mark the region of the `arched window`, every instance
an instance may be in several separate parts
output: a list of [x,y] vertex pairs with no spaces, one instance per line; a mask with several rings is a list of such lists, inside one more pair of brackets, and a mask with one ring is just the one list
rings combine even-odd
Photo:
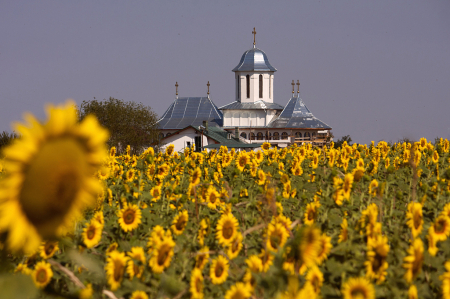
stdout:
[[288,133],[287,132],[283,132],[281,136],[281,139],[284,140],[288,139]]
[[253,133],[248,134],[250,135],[250,140],[255,140],[255,134]]
[[280,138],[279,137],[279,133],[278,132],[274,132],[273,135],[273,140],[279,140]]
[[159,139],[163,139],[164,138],[164,134],[163,133],[159,133]]
[[304,135],[305,138],[310,138],[310,133],[308,132],[307,131]]
[[271,132],[267,132],[266,134],[266,138],[267,140],[271,140],[272,139],[272,135]]
[[240,135],[242,138],[247,139],[247,134],[244,132],[243,131]]
[[246,75],[246,84],[247,90],[246,88],[247,94],[247,98],[250,98],[250,76],[248,75]]
[[166,137],[170,136],[171,135],[170,131],[169,133],[167,133]]
[[296,138],[301,138],[302,136],[301,132],[296,132],[295,135]]
[[258,132],[257,135],[257,140],[263,140],[263,136],[264,138],[263,133],[259,132]]
[[263,98],[263,75],[259,75],[259,98]]

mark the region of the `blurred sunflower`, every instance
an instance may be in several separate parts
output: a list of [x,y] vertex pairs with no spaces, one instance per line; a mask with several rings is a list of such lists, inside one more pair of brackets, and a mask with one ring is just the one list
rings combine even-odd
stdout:
[[358,167],[354,168],[352,172],[353,178],[355,182],[359,182],[364,175],[364,170],[365,172],[364,168],[363,168]]
[[[103,211],[100,210],[100,211],[95,212],[93,217],[91,218],[97,221],[100,225],[104,226],[104,216]],[[109,191],[111,191],[110,189]]]
[[246,264],[248,265],[248,269],[252,272],[254,273],[258,273],[262,271],[263,269],[262,260],[256,255],[251,255],[250,257],[245,260]]
[[226,246],[230,244],[234,239],[238,231],[239,225],[239,224],[236,218],[230,213],[228,214],[222,214],[222,215],[219,220],[216,227],[216,239],[218,240],[219,244]]
[[350,199],[350,194],[353,182],[353,176],[351,173],[347,173],[344,178],[344,181],[342,187],[343,193],[343,197],[348,200]]
[[314,266],[309,269],[307,274],[306,275],[306,283],[312,286],[312,290],[313,289],[315,294],[319,296],[321,289],[324,280],[323,275],[319,268],[316,266]]
[[436,236],[433,234],[429,234],[427,235],[428,245],[428,251],[431,256],[435,256],[439,250],[437,247],[437,244],[438,240],[436,240]]
[[386,236],[378,236],[372,239],[369,239],[368,244],[367,259],[365,263],[366,273],[367,278],[376,280],[378,284],[382,282],[386,279],[387,271],[388,266],[387,257],[389,250],[388,240]]
[[343,299],[375,299],[375,290],[373,285],[366,278],[362,277],[354,277],[347,280],[342,287],[342,291]]
[[416,299],[420,298],[418,296],[417,287],[415,285],[411,285],[408,290],[408,299]]
[[227,248],[227,250],[226,252],[229,259],[231,260],[237,257],[239,254],[243,246],[243,237],[241,233],[239,232],[238,232],[235,238]]
[[230,288],[225,294],[224,298],[227,299],[245,299],[250,297],[251,295],[251,288],[247,285],[243,283],[239,282],[231,286]]
[[87,248],[91,248],[97,245],[100,241],[101,240],[103,227],[94,219],[92,219],[86,226],[83,230],[82,234],[83,242],[86,246]]
[[378,181],[375,179],[373,179],[370,184],[369,187],[369,194],[373,196],[376,196],[378,192]]
[[46,241],[42,243],[42,244],[39,248],[40,256],[44,259],[48,259],[52,257],[59,249],[58,242],[56,241]]
[[190,179],[190,184],[194,186],[200,183],[200,180],[202,173],[201,169],[198,166],[192,173]]
[[208,246],[204,246],[196,255],[195,262],[195,268],[202,270],[207,263],[208,263],[209,255],[209,248]]
[[214,186],[209,186],[206,192],[206,202],[209,208],[214,209],[216,209],[217,205],[220,204],[220,195],[217,191]]
[[306,225],[310,225],[314,223],[317,216],[318,211],[317,210],[317,206],[315,202],[311,203],[308,203],[306,207],[306,210],[304,214],[304,222]]
[[174,234],[177,235],[181,235],[187,225],[189,217],[188,214],[187,210],[183,210],[183,211],[176,215],[172,222],[172,224],[171,228]]
[[151,197],[152,195],[152,200],[153,202],[157,202],[160,198],[161,199],[162,194],[161,187],[162,186],[157,186],[153,187],[150,191]]
[[220,255],[215,259],[213,259],[211,265],[210,270],[210,274],[211,282],[214,284],[221,284],[225,282],[228,276],[228,274],[229,264],[227,259],[221,255]]
[[144,251],[145,250],[141,247],[132,247],[130,252],[128,252],[129,259],[126,272],[127,272],[131,279],[136,276],[137,278],[141,278],[145,268],[146,259]]
[[325,233],[321,235],[320,240],[320,249],[318,252],[317,260],[317,264],[320,265],[327,259],[328,255],[333,247],[331,243],[331,237],[327,236]]
[[141,212],[140,208],[136,205],[126,205],[123,209],[119,210],[118,215],[118,221],[122,229],[126,232],[131,231],[137,228],[141,222]]
[[130,169],[126,172],[125,177],[125,181],[127,182],[131,182],[133,181],[135,177],[135,173],[134,169]]
[[197,268],[194,268],[191,273],[190,285],[190,289],[189,290],[191,294],[191,299],[202,299],[204,296],[203,290],[204,286],[203,282],[204,280],[201,270]]
[[338,240],[338,243],[344,242],[344,241],[348,240],[348,223],[346,218],[344,217],[341,224],[341,228]]
[[45,288],[50,282],[53,276],[53,272],[50,264],[44,261],[42,261],[37,263],[34,270],[31,274],[33,281],[38,288]]
[[267,272],[273,263],[275,256],[269,251],[262,249],[261,253],[257,256],[260,258],[262,266],[261,272]]
[[250,158],[249,160],[249,156],[245,153],[247,152],[239,152],[239,154],[236,159],[236,167],[242,172],[247,164],[249,164]]
[[276,252],[285,245],[286,242],[289,236],[289,233],[284,226],[280,223],[269,223],[266,235],[267,241],[266,240],[266,245],[267,249],[271,251]]
[[3,151],[5,158],[5,168],[8,172],[0,187],[0,232],[8,231],[8,245],[11,250],[30,252],[35,251],[39,246],[41,239],[50,239],[60,236],[72,227],[72,222],[79,217],[85,208],[94,204],[98,193],[102,190],[101,183],[93,176],[97,171],[107,156],[104,144],[108,137],[107,131],[101,128],[94,116],[88,116],[79,124],[78,120],[75,103],[70,101],[64,106],[56,107],[48,106],[47,111],[49,118],[47,124],[42,124],[28,113],[25,117],[30,126],[20,124],[16,125],[16,129],[21,137]]
[[257,173],[257,184],[260,185],[264,185],[266,181],[266,175],[263,170],[259,169]]
[[408,219],[407,224],[411,229],[413,237],[414,238],[416,238],[422,231],[424,222],[423,220],[422,203],[412,202],[407,205],[409,206],[408,207],[406,217]]
[[439,215],[441,216],[438,216],[434,223],[430,226],[429,230],[429,234],[433,236],[436,241],[445,241],[448,237],[450,233],[450,218],[444,215]]
[[442,281],[442,285],[441,288],[443,296],[442,298],[445,299],[449,299],[450,297],[450,261],[445,262],[445,266],[446,272],[438,278]]
[[[269,150],[271,146],[271,144],[267,142],[264,142],[261,147],[261,148],[264,152]],[[258,152],[260,152],[259,150]]]
[[156,244],[150,260],[149,265],[155,273],[162,273],[170,264],[174,253],[173,250],[176,244],[171,237],[165,237],[160,243]]
[[202,219],[199,226],[197,238],[198,241],[200,246],[203,246],[204,244],[204,239],[208,231],[208,227],[209,227],[206,220],[204,219]]
[[106,270],[108,284],[110,285],[112,291],[117,290],[120,286],[125,272],[128,259],[125,255],[125,253],[121,253],[115,250],[109,254],[109,255],[106,261],[105,271]]
[[416,238],[412,243],[407,251],[408,255],[404,259],[403,268],[407,269],[404,277],[407,282],[410,283],[420,274],[424,260],[424,246],[422,241],[420,238]]
[[138,290],[134,291],[131,295],[130,299],[147,299],[149,298],[147,294],[143,291]]
[[315,265],[318,261],[318,256],[321,249],[321,237],[320,230],[313,226],[307,226],[300,230],[300,235],[298,248],[299,252],[298,253],[300,257],[301,261],[301,265],[308,267]]

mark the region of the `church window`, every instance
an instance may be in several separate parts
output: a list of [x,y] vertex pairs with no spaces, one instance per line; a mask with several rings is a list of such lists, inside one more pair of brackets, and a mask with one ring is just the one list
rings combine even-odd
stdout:
[[259,132],[257,134],[257,140],[263,140],[263,133]]
[[310,138],[310,133],[308,132],[307,131],[304,135],[305,138]]
[[243,131],[240,135],[242,138],[247,139],[247,134],[244,132]]
[[278,132],[274,132],[273,135],[273,140],[279,140],[280,138],[279,137],[279,133]]
[[250,98],[250,76],[248,75],[246,75],[246,84],[247,98]]
[[255,134],[254,133],[250,133],[249,136],[250,136],[250,140],[255,140]]
[[288,139],[288,133],[287,132],[283,132],[281,136],[281,139],[284,140]]
[[259,98],[263,98],[263,75],[259,75]]
[[171,132],[167,133],[166,137],[168,137],[172,134],[170,133]]
[[296,132],[295,135],[296,138],[301,138],[302,136],[301,132]]

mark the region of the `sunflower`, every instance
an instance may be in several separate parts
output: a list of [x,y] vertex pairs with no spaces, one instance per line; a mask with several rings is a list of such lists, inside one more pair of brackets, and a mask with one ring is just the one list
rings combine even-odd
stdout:
[[317,264],[320,265],[326,260],[332,248],[331,239],[332,238],[326,235],[327,234],[322,234],[320,238],[320,249],[318,253],[317,260]]
[[258,180],[257,181],[258,185],[264,185],[266,181],[266,175],[264,171],[260,169],[259,169],[257,173]]
[[236,167],[242,172],[247,164],[249,164],[250,158],[249,160],[249,156],[245,153],[247,152],[239,152],[239,154],[236,159]]
[[353,176],[351,173],[347,173],[344,178],[344,181],[342,186],[343,192],[343,197],[348,200],[350,199],[350,194],[353,182]]
[[445,266],[446,272],[438,278],[442,281],[442,291],[443,297],[441,298],[448,299],[450,298],[450,261],[446,261]]
[[273,263],[275,256],[269,251],[267,251],[263,249],[259,255],[258,257],[260,258],[262,266],[262,268],[261,272],[267,272]]
[[343,192],[342,186],[344,182],[341,178],[337,177],[333,177],[333,185],[335,189],[332,196],[336,204],[339,205],[339,206],[343,204],[344,194],[344,190]]
[[143,291],[137,290],[138,291],[134,291],[131,295],[130,299],[147,299],[149,298],[147,294]]
[[258,273],[262,271],[263,268],[262,261],[257,255],[251,255],[250,257],[245,260],[246,264],[248,265],[248,269],[252,272],[254,273]]
[[[104,226],[104,215],[102,211],[97,211],[92,218],[93,219],[97,221],[100,225]],[[108,192],[108,193],[111,192],[110,188]]]
[[355,182],[359,182],[364,175],[364,170],[365,172],[364,168],[361,168],[357,167],[355,168],[354,168],[352,172],[353,178]]
[[63,107],[48,106],[49,121],[43,125],[31,115],[26,115],[29,126],[18,124],[15,128],[22,137],[3,150],[5,158],[5,168],[8,172],[0,187],[0,233],[8,231],[8,245],[11,250],[30,252],[35,251],[39,246],[42,239],[52,239],[61,235],[71,228],[74,220],[81,216],[83,210],[88,206],[95,204],[97,195],[102,189],[100,182],[93,176],[97,171],[107,156],[104,144],[108,137],[107,131],[101,128],[94,116],[89,116],[79,123],[74,102],[70,101]]
[[437,246],[437,242],[438,242],[436,239],[436,235],[432,234],[428,234],[427,236],[428,244],[428,252],[429,252],[431,256],[435,256],[439,250]]
[[105,268],[107,276],[108,283],[113,291],[117,290],[120,286],[125,272],[128,259],[125,255],[125,253],[121,253],[115,250],[109,254],[107,259]]
[[235,283],[237,284],[231,286],[229,290],[225,293],[225,299],[245,299],[250,297],[251,295],[251,287],[246,284],[239,282]]
[[416,238],[422,231],[424,222],[423,220],[422,203],[412,202],[408,204],[408,211],[406,215],[407,220],[408,218],[407,224],[411,229],[413,237],[414,238]]
[[127,253],[130,258],[129,262],[128,260],[127,272],[129,275],[131,280],[135,275],[138,279],[139,278],[141,277],[144,271],[145,267],[146,259],[144,251],[145,250],[141,247],[132,247],[130,252]]
[[276,252],[285,245],[286,242],[288,237],[289,237],[289,233],[284,226],[280,223],[270,223],[268,226],[266,237],[267,238],[266,245],[267,249],[271,251]]
[[40,256],[44,259],[48,259],[52,257],[59,249],[58,242],[56,241],[46,241],[42,243],[42,244],[39,248]]
[[51,269],[51,265],[44,261],[42,261],[37,263],[33,272],[31,273],[33,281],[38,288],[44,288],[48,285],[51,280],[53,276],[53,272]]
[[92,284],[88,283],[90,284],[87,284],[85,288],[84,288],[79,291],[79,296],[78,294],[79,299],[91,299],[93,296],[93,291]]
[[444,215],[439,215],[435,221],[429,229],[429,234],[434,236],[435,241],[445,241],[448,237],[450,233],[450,218]]
[[118,246],[118,243],[117,242],[113,242],[113,244],[112,242],[106,251],[107,256],[108,255],[112,252],[116,250],[117,250]]
[[156,177],[161,180],[163,180],[169,173],[170,168],[165,162],[157,167],[156,173]]
[[341,225],[341,230],[339,236],[338,243],[344,242],[344,241],[348,240],[348,223],[346,218],[343,218]]
[[236,218],[230,213],[226,214],[222,214],[222,215],[219,220],[216,227],[216,238],[220,244],[225,246],[229,245],[233,241],[236,236],[238,232],[239,224]]
[[303,174],[303,170],[301,166],[297,166],[297,167],[291,169],[292,174],[296,176],[299,176]]
[[310,285],[311,285],[313,290],[316,295],[320,294],[321,288],[323,284],[324,279],[322,273],[317,266],[312,266],[314,267],[311,267],[306,275],[306,283]]
[[198,166],[192,173],[190,179],[190,184],[194,186],[200,183],[200,180],[202,173],[201,169]]
[[141,211],[137,205],[125,205],[125,207],[118,212],[118,217],[119,217],[118,221],[122,229],[126,232],[131,231],[137,228],[141,222]]
[[217,258],[212,260],[212,263],[210,269],[210,274],[211,282],[214,284],[221,284],[225,282],[228,276],[228,274],[229,264],[227,259],[221,255],[220,254]]
[[373,179],[370,184],[369,187],[369,194],[373,196],[376,196],[378,192],[378,185],[379,185],[377,180],[375,179]]
[[345,283],[342,288],[343,299],[375,299],[375,290],[373,285],[366,278],[362,277],[356,277],[352,278],[349,278]]
[[102,236],[102,232],[103,228],[101,224],[100,224],[94,219],[92,219],[86,226],[83,230],[82,234],[83,242],[86,246],[87,248],[91,248],[97,245],[100,241]]
[[317,153],[315,152],[314,152],[311,162],[311,166],[314,170],[315,169],[318,167],[319,160],[319,157]]
[[152,253],[152,256],[150,260],[149,265],[155,273],[161,273],[170,265],[173,254],[174,254],[173,249],[176,245],[174,241],[173,241],[171,237],[165,237],[161,242],[157,243]]
[[227,248],[227,250],[226,252],[229,259],[231,260],[237,257],[239,254],[243,246],[243,237],[241,233],[239,232],[238,232],[235,238]]
[[127,182],[131,182],[133,181],[135,177],[135,173],[134,169],[130,169],[126,172],[125,177],[125,181]]
[[204,239],[206,235],[208,232],[209,225],[208,225],[207,221],[208,220],[202,219],[199,226],[197,238],[200,246],[203,246],[204,244]]
[[321,249],[321,237],[320,230],[313,226],[308,226],[301,230],[300,233],[299,256],[300,256],[302,266],[310,267],[314,265],[318,262],[318,256]]
[[203,283],[204,279],[201,270],[197,268],[194,268],[191,273],[190,286],[191,299],[202,299],[204,296],[203,291],[204,285]]
[[384,281],[386,277],[388,265],[387,261],[387,257],[389,250],[388,240],[386,236],[378,236],[372,239],[369,239],[368,244],[367,261],[364,263],[366,267],[366,278],[377,280],[377,284],[378,284]]
[[312,203],[308,203],[306,208],[306,212],[304,214],[304,222],[306,225],[310,225],[314,223],[318,213],[317,208],[318,208],[316,203],[314,202]]
[[150,191],[151,197],[152,195],[152,200],[153,202],[157,202],[160,198],[161,199],[162,194],[161,187],[162,186],[157,186],[153,187]]
[[217,191],[213,186],[209,186],[206,192],[206,202],[209,208],[214,209],[216,209],[217,205],[220,204],[220,195]]
[[183,210],[183,211],[176,215],[172,222],[171,228],[174,234],[177,235],[181,235],[187,225],[189,217],[188,214],[187,210]]
[[[261,149],[265,152],[269,150],[271,146],[271,144],[267,142],[265,142],[261,145]],[[259,150],[258,153],[261,153]]]
[[422,269],[422,265],[424,261],[424,246],[422,241],[419,237],[412,242],[412,243],[408,250],[408,255],[404,259],[403,268],[405,268],[406,272],[404,277],[407,282],[410,283],[419,275]]
[[408,299],[416,299],[420,298],[418,296],[417,287],[415,285],[411,285],[408,290]]
[[205,246],[197,253],[195,261],[195,268],[202,270],[207,263],[208,263],[209,255],[209,247],[207,246]]

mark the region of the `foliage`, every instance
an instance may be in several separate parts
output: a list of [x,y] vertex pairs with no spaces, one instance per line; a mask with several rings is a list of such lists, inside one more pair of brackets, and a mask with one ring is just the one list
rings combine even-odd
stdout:
[[340,138],[335,142],[335,146],[336,148],[341,147],[344,143],[345,142],[349,145],[351,145],[352,140],[350,136],[351,135],[345,135]]
[[128,102],[110,97],[108,100],[99,101],[95,100],[87,101],[83,101],[80,107],[80,116],[82,120],[86,115],[91,114],[95,115],[99,121],[101,125],[108,129],[110,133],[110,137],[108,144],[110,147],[115,146],[120,154],[122,153],[127,145],[131,145],[131,153],[136,154],[141,152],[156,140],[158,135],[158,128],[156,123],[158,119],[157,115],[151,108],[140,103]]
[[3,131],[0,135],[0,157],[1,155],[2,148],[6,147],[7,145],[11,144],[11,143],[14,139],[20,137],[15,133],[9,133],[5,131]]

